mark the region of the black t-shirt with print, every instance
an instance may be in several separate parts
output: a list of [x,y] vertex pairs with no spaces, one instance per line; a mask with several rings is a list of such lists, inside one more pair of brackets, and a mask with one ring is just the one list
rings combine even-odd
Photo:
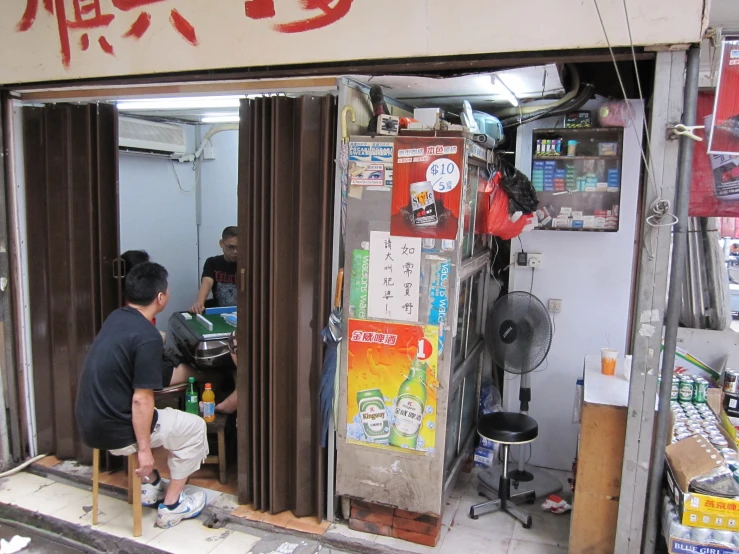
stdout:
[[211,278],[214,282],[212,290],[213,297],[218,307],[226,307],[235,306],[237,302],[236,296],[237,292],[236,283],[237,263],[227,261],[223,255],[208,258],[204,265],[202,276]]
[[[76,417],[82,440],[88,447],[109,450],[124,448],[137,442],[132,422],[132,402],[134,389],[157,390],[163,388],[163,375],[169,367],[164,357],[162,337],[155,327],[137,310],[128,306],[116,310],[107,318],[94,341],[86,358],[78,389],[76,401]],[[153,429],[158,416],[155,409],[152,424]]]

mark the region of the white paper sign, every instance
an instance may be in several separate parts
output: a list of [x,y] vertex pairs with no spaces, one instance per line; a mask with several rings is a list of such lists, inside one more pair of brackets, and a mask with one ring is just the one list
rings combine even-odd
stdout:
[[372,231],[370,237],[370,256],[368,286],[368,317],[372,319],[387,319],[401,321],[418,322],[419,312],[419,291],[422,238],[415,238],[390,236],[389,232],[380,232]]

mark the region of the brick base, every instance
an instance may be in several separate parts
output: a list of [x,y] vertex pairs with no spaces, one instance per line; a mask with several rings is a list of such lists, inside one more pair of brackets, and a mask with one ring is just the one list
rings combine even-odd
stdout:
[[437,544],[441,534],[441,518],[433,515],[415,513],[384,505],[374,504],[352,499],[351,504],[351,516],[349,524],[350,528],[357,531],[392,537],[423,545],[432,547]]

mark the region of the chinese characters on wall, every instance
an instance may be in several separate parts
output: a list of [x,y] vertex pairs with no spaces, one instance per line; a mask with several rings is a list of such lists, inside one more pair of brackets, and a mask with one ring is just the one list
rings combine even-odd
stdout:
[[418,322],[419,314],[419,292],[421,249],[421,239],[416,238],[391,236],[388,232],[372,231],[370,237],[370,254],[368,318],[387,319],[412,322]]
[[[26,0],[25,9],[16,27],[17,32],[32,32],[37,19],[42,14],[55,18],[60,45],[61,62],[66,69],[72,62],[72,46],[76,41],[79,51],[88,51],[93,41],[108,55],[115,56],[115,49],[120,40],[138,40],[146,35],[152,24],[152,15],[147,9],[150,5],[166,3],[174,5],[175,0]],[[301,8],[307,13],[305,18],[290,22],[273,24],[273,30],[280,33],[300,33],[324,28],[337,22],[349,13],[353,0],[298,0]],[[196,29],[197,22],[189,19],[174,6],[169,11],[169,23],[181,38],[194,47],[199,45]],[[278,14],[274,0],[237,0],[243,4],[244,20],[259,20],[275,18]],[[217,5],[227,8],[236,0],[220,0]]]

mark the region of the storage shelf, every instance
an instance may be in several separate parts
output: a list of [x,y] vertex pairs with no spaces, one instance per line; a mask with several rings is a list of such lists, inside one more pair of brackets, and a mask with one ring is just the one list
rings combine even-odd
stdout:
[[533,159],[537,161],[565,160],[613,160],[620,161],[620,156],[616,155],[592,156],[573,156],[559,155],[557,156],[551,155],[549,156],[534,156]]
[[548,194],[552,195],[557,194],[557,196],[573,196],[589,195],[612,194],[620,194],[620,189],[615,191],[604,190],[594,191],[574,191],[570,193],[566,193],[563,191],[544,191],[536,190],[536,195],[543,194]]
[[541,134],[553,135],[562,134],[572,134],[595,133],[603,133],[605,134],[609,133],[616,134],[623,132],[624,128],[620,127],[593,127],[567,128],[562,127],[558,128],[536,129],[532,131],[534,136]]

